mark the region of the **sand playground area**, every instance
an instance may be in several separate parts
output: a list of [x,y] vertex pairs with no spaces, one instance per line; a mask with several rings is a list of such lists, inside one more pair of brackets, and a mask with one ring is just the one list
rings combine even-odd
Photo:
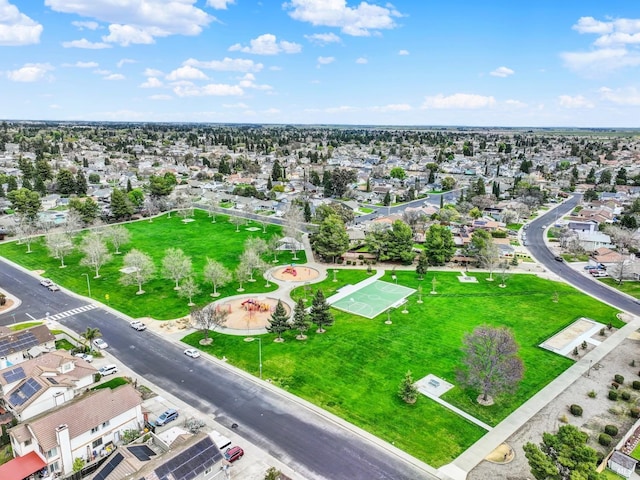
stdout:
[[[278,300],[274,298],[257,295],[252,295],[248,296],[236,297],[216,303],[216,308],[229,311],[229,315],[225,324],[224,328],[235,330],[260,329],[268,326],[270,318],[277,305]],[[287,303],[283,302],[287,314],[291,315],[291,309]]]
[[290,282],[309,282],[317,279],[320,275],[319,271],[311,267],[291,265],[292,266],[280,267],[276,268],[271,271],[271,276],[276,280]]

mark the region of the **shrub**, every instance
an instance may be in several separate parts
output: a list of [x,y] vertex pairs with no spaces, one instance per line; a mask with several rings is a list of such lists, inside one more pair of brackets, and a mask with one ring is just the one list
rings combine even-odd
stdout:
[[605,328],[603,328],[605,327],[601,328],[599,332],[600,336],[605,336]]
[[599,445],[608,446],[610,445],[612,440],[610,436],[605,433],[601,433],[598,438]]
[[587,395],[588,395],[589,398],[595,398],[597,397],[597,393],[593,390],[592,390],[590,391],[589,391]]
[[631,359],[630,365],[631,367],[635,367],[636,365],[635,359],[633,359],[632,361]]
[[624,401],[628,401],[631,399],[631,395],[630,392],[626,391],[624,391],[621,393],[621,397]]
[[619,384],[623,384],[624,382],[624,377],[622,375],[618,374],[617,373],[614,377],[615,382]]
[[365,259],[364,258],[364,257],[361,253],[359,256],[358,254],[358,259],[361,260]]
[[632,383],[632,388],[635,390],[640,390],[640,381],[634,380]]
[[614,425],[606,425],[604,429],[604,433],[612,437],[615,437],[618,433],[618,427],[617,427]]
[[583,341],[581,345],[581,348],[584,350],[586,350],[588,345],[587,346],[587,342],[585,341]]
[[634,418],[640,418],[640,408],[638,407],[631,407],[630,411],[629,412],[630,416]]
[[610,321],[607,325],[607,329],[610,330],[614,327],[613,326],[611,322]]
[[575,347],[572,353],[573,353],[574,356],[578,356],[579,354],[578,347]]
[[609,390],[608,394],[608,398],[611,400],[616,401],[618,398],[618,394],[617,390]]
[[614,382],[612,382],[611,387],[611,388],[616,389],[618,389],[620,385],[618,383]]
[[583,411],[582,407],[576,404],[572,404],[570,407],[570,412],[575,416],[582,416]]
[[568,423],[568,418],[564,413],[563,415],[559,417],[559,421],[563,423]]

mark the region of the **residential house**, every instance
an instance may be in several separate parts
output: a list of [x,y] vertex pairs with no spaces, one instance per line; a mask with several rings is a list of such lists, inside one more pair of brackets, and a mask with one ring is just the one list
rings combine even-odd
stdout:
[[30,358],[33,358],[43,353],[55,350],[55,338],[46,325],[39,325],[18,331],[13,331],[6,327],[0,326],[0,369],[2,369],[18,364]]
[[87,462],[91,462],[111,451],[120,440],[126,430],[140,430],[143,425],[142,400],[140,395],[130,383],[114,389],[105,388],[90,392],[71,402],[10,429],[9,433],[14,456],[25,456],[34,451],[47,465],[47,472],[67,475],[73,472],[73,460],[80,457]]
[[586,252],[592,252],[602,247],[611,248],[615,246],[610,236],[602,232],[596,231],[579,231],[577,233],[579,244]]
[[619,451],[614,451],[607,463],[607,465],[611,470],[625,478],[631,478],[635,471],[636,465],[639,461]]
[[60,350],[44,354],[35,358],[25,361],[19,365],[0,370],[0,391],[2,395],[1,404],[20,421],[28,420],[46,411],[61,405],[70,401],[94,382],[94,376],[97,370],[84,360],[73,356],[64,350]]

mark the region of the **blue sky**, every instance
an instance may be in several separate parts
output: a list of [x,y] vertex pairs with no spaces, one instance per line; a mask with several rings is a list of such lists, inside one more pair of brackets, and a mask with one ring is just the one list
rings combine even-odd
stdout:
[[11,119],[328,124],[529,126],[640,127],[640,11],[632,0],[540,0],[533,2],[458,0],[404,0],[393,2],[333,0],[0,0],[0,118]]

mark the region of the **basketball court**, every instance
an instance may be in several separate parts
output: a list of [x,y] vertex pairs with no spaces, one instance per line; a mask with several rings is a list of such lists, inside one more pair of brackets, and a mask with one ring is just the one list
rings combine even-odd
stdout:
[[340,293],[328,299],[332,307],[351,313],[371,319],[379,315],[390,308],[396,308],[406,302],[406,297],[417,291],[411,288],[383,281],[377,280],[359,288],[357,284],[350,289],[340,291]]

